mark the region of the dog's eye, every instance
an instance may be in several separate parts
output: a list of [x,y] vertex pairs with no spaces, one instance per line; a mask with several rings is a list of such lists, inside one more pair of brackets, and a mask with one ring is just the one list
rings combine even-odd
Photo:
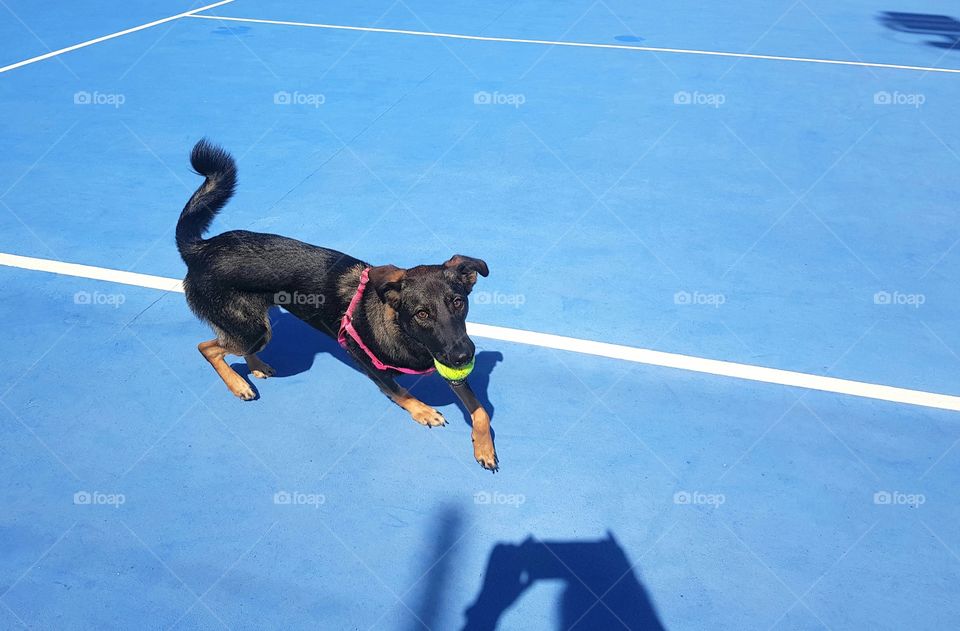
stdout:
[[429,313],[425,310],[418,310],[415,315],[418,319],[423,321],[429,319]]
[[452,304],[454,308],[459,310],[459,309],[463,307],[464,303],[463,299],[458,296],[453,299]]

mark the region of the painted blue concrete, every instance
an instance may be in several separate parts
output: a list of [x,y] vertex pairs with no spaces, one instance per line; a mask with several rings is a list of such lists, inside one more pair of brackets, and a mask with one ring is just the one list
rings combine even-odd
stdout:
[[[420,0],[399,3],[383,0],[349,3],[317,3],[310,0],[239,0],[209,12],[217,15],[486,35],[490,36],[611,43],[635,43],[649,46],[701,49],[821,58],[854,59],[884,63],[948,66],[957,67],[956,54],[937,44],[954,42],[958,24],[952,3],[911,0],[886,5],[875,0],[856,0],[840,3],[818,0],[796,3],[790,0],[749,0],[732,5],[706,1],[676,3],[668,8],[659,3],[612,0],[599,3],[583,0],[559,3],[536,1],[512,3],[500,0],[468,7]],[[899,22],[898,29],[883,19],[887,11],[927,17]],[[955,22],[930,17],[953,17]]]
[[[184,148],[206,133],[241,155],[242,190],[216,226],[270,230],[345,249],[368,258],[406,264],[444,258],[454,249],[484,253],[494,268],[486,290],[515,299],[513,304],[474,305],[476,320],[799,370],[947,391],[958,381],[958,332],[950,325],[957,258],[952,164],[958,135],[950,76],[814,66],[725,60],[670,58],[671,73],[651,56],[619,51],[549,50],[520,45],[453,42],[254,25],[241,34],[222,34],[220,24],[191,19],[180,23],[121,80],[132,61],[155,41],[144,31],[70,57],[87,81],[67,83],[51,63],[5,76],[3,130],[11,145],[3,160],[4,202],[29,221],[29,230],[8,212],[0,216],[2,250],[176,276],[183,266],[167,243],[176,211],[196,182],[185,166]],[[522,107],[474,105],[477,91],[524,95]],[[923,107],[874,105],[876,93],[923,94]],[[677,92],[724,95],[722,107],[674,105]],[[77,91],[125,97],[122,107],[74,105]],[[923,307],[874,304],[877,291],[924,296]],[[676,292],[723,295],[723,307],[677,305]],[[280,93],[325,96],[320,107],[274,105],[274,95]],[[396,235],[410,244],[396,254],[382,245]],[[63,137],[19,183],[23,164],[31,164]],[[87,230],[106,237],[109,249],[98,239],[77,238]],[[795,204],[796,196],[815,185],[804,204]],[[591,204],[608,189],[605,206]],[[225,59],[242,73],[224,72]],[[400,205],[395,199],[416,184]]]
[[[960,621],[954,590],[958,577],[956,414],[728,380],[478,339],[477,382],[492,406],[502,471],[493,477],[473,463],[467,425],[443,385],[429,379],[413,387],[453,422],[432,432],[413,424],[321,338],[280,312],[267,358],[282,376],[256,385],[263,396],[252,404],[234,400],[194,350],[207,333],[176,294],[3,268],[6,371],[1,376],[0,628],[175,628],[456,628],[501,614],[501,628],[567,627],[620,576],[627,576],[576,628],[617,628],[613,613],[635,628],[952,628]],[[213,227],[274,231],[401,265],[442,260],[455,251],[483,256],[492,268],[471,302],[475,321],[953,393],[959,372],[955,287],[958,274],[955,79],[948,75],[456,41],[195,20],[106,42],[65,57],[77,80],[52,60],[0,75],[0,251],[176,277],[184,271],[171,242],[175,216],[197,181],[184,159],[194,139],[206,134],[238,154],[241,180],[238,195]],[[790,3],[659,8],[604,5],[570,4],[399,5],[381,18],[389,2],[342,6],[239,0],[223,14],[460,32],[614,42],[630,34],[651,45],[746,50]],[[910,40],[875,22],[879,10],[950,13],[933,2],[898,8],[857,1],[840,8],[808,2],[846,47],[798,7],[753,48],[757,52],[851,58],[910,63],[946,63],[958,54]],[[151,15],[76,13],[72,19],[77,40],[187,9],[179,3],[150,4]],[[123,495],[123,505],[75,505],[74,493],[82,492]],[[877,292],[924,296],[922,306],[875,304]],[[77,92],[124,97],[120,106],[73,103]],[[922,106],[875,104],[876,93],[924,97]],[[522,100],[520,106],[474,103],[478,91]],[[3,59],[32,55],[14,37],[4,40]],[[678,92],[702,100],[723,97],[721,106],[675,104]],[[274,493],[287,491],[307,504],[274,504]],[[724,304],[677,304],[678,291],[700,301]]]
[[[72,0],[68,2],[49,3],[30,0],[5,0],[0,7],[0,40],[3,44],[0,54],[0,66],[5,65],[134,27],[212,3],[187,0],[166,0],[162,3],[149,0],[127,0],[121,3],[106,3],[93,0]],[[53,64],[59,67],[64,81],[75,78],[71,72],[69,60],[65,58],[62,64],[54,59]],[[161,37],[168,27],[161,26],[153,35],[154,39]]]
[[[412,423],[357,373],[325,350],[331,345],[283,315],[267,357],[285,376],[257,384],[262,398],[249,405],[232,399],[192,348],[206,333],[183,306],[181,296],[156,292],[5,269],[7,291],[34,297],[21,313],[16,343],[38,350],[70,331],[37,366],[12,366],[21,380],[4,399],[4,577],[4,602],[26,622],[45,628],[129,628],[145,617],[167,628],[212,584],[205,601],[230,628],[416,628],[416,622],[393,593],[433,628],[456,628],[480,592],[485,569],[497,543],[519,546],[527,537],[585,545],[577,554],[595,554],[598,567],[620,567],[604,540],[610,531],[666,628],[768,628],[811,585],[804,602],[832,629],[896,628],[923,620],[925,629],[948,627],[959,615],[950,595],[959,573],[957,561],[941,546],[956,544],[956,452],[926,471],[958,436],[955,415],[813,393],[794,406],[799,392],[480,340],[480,377],[487,371],[503,470],[494,477],[471,461],[468,428],[441,385],[429,382],[419,392],[453,421],[447,429],[429,431]],[[524,594],[503,619],[504,627],[550,628],[561,596],[549,580]],[[553,575],[540,555],[520,547],[500,574]],[[874,505],[874,492],[923,493],[921,507]],[[123,494],[124,505],[73,505],[74,492]],[[321,505],[274,505],[272,494],[283,491],[324,496]],[[724,497],[721,506],[676,504],[674,495],[685,492]],[[75,292],[124,297],[121,306],[74,304]],[[218,626],[214,616],[200,604],[177,627]],[[817,622],[800,604],[780,628]],[[17,583],[13,582],[72,526],[46,557]],[[476,492],[498,498],[490,504],[476,504]],[[14,358],[35,356],[26,349],[12,348]],[[436,570],[417,582],[450,546]]]

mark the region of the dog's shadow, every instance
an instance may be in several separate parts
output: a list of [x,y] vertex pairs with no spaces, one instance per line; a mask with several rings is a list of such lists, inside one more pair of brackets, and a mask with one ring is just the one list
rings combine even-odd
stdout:
[[[269,313],[273,334],[271,340],[258,356],[274,368],[275,374],[272,379],[283,378],[303,373],[311,369],[317,354],[326,353],[357,372],[364,374],[352,358],[334,339],[280,308],[272,308]],[[437,407],[456,403],[464,413],[466,422],[470,424],[470,416],[446,383],[434,373],[426,376],[414,375],[403,375],[396,380],[419,399],[432,406]],[[469,384],[492,419],[494,415],[494,407],[489,399],[488,390],[490,376],[496,364],[504,359],[500,352],[485,351],[476,354],[475,367],[469,378]],[[237,362],[231,366],[256,389],[258,379],[252,378],[245,362]],[[376,385],[371,381],[370,386],[375,391]]]

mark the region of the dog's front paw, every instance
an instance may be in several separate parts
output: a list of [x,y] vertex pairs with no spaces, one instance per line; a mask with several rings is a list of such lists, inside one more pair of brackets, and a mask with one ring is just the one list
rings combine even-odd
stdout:
[[498,459],[491,437],[487,434],[486,436],[473,439],[474,452],[475,458],[482,467],[494,473],[499,470]]
[[418,423],[425,426],[430,427],[445,426],[447,422],[443,415],[438,411],[426,405],[424,405],[411,413],[412,418]]

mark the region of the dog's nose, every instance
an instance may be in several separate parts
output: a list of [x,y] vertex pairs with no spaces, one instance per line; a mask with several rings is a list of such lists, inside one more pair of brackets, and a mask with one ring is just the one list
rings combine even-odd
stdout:
[[463,351],[459,351],[451,354],[451,361],[453,365],[459,367],[469,362],[470,356],[469,352]]

